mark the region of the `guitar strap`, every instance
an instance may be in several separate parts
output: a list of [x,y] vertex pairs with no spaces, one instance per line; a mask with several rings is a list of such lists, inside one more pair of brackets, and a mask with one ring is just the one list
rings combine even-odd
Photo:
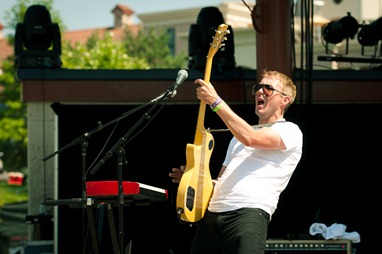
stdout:
[[[253,128],[256,128],[269,127],[278,122],[283,122],[287,121],[283,118],[281,118],[275,121],[275,122],[263,124],[256,125],[252,125]],[[228,127],[227,129],[209,129],[208,127],[207,131],[212,132],[222,132],[229,131]]]

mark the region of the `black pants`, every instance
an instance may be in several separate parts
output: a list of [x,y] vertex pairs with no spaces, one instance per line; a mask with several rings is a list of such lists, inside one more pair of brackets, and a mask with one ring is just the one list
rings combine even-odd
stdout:
[[252,208],[243,208],[237,210],[221,213],[213,213],[207,211],[203,219],[198,225],[197,231],[192,243],[191,250],[192,254],[248,254],[264,254],[270,215],[260,209]]

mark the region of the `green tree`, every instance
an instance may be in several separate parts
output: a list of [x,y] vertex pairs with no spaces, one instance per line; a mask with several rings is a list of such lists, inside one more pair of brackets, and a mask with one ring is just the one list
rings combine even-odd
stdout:
[[20,84],[15,81],[15,73],[13,61],[7,60],[2,63],[2,75],[0,75],[0,83],[4,88],[1,94],[0,105],[0,151],[4,153],[2,159],[4,163],[4,169],[7,171],[19,171],[27,166],[27,138],[26,109],[24,104],[20,100]]
[[176,56],[173,55],[169,46],[170,38],[169,34],[165,30],[156,28],[158,29],[140,30],[136,35],[132,33],[129,29],[126,29],[124,35],[124,45],[126,49],[126,53],[131,56],[146,59],[151,68],[158,68],[162,69],[171,68],[185,68],[187,63],[187,56],[184,52]]
[[124,35],[123,42],[114,41],[111,35],[107,34],[102,38],[97,34],[91,35],[85,44],[76,43],[74,46],[69,42],[64,42],[62,56],[62,60],[64,68],[71,68],[78,69],[82,68],[89,69],[139,69],[160,68],[164,69],[169,68],[184,68],[187,58],[184,53],[177,56],[172,56],[169,44],[169,35],[163,30],[156,31],[152,30],[147,32],[141,31],[136,35],[132,34],[130,30],[126,29]]
[[150,67],[145,59],[136,57],[129,56],[124,48],[123,43],[119,42],[114,42],[111,36],[107,33],[103,38],[99,38],[99,36],[94,34],[88,40],[85,44],[76,43],[73,47],[70,42],[65,42],[62,48],[62,57],[63,67],[74,69],[147,69]]

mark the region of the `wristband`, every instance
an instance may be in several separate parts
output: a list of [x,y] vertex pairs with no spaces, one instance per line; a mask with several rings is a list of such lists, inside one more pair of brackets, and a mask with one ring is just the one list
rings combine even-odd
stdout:
[[219,104],[219,105],[212,109],[212,111],[216,113],[218,111],[225,105],[227,104],[223,101],[223,102]]
[[211,105],[210,106],[211,109],[213,110],[222,100],[219,96],[218,99]]

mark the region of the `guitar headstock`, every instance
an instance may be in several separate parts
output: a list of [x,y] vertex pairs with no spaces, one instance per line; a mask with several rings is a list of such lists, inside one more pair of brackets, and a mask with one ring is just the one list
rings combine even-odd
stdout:
[[229,34],[230,32],[228,29],[228,25],[224,24],[221,24],[216,31],[215,35],[211,44],[208,54],[207,59],[212,59],[212,58],[221,47],[225,46],[224,41],[227,40],[226,34]]

